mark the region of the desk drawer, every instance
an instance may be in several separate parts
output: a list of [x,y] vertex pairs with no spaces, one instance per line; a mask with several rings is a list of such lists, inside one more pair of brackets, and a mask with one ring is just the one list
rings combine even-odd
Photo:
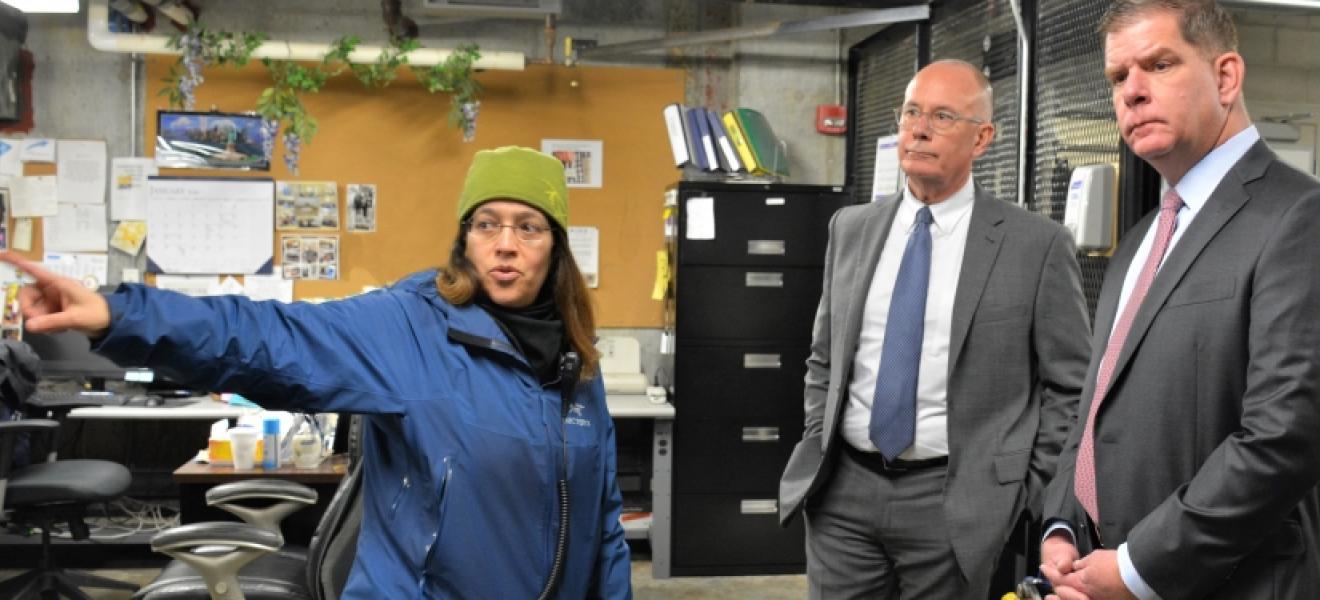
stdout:
[[675,442],[674,491],[678,493],[761,493],[775,495],[780,477],[794,446],[802,438],[803,422],[801,417],[786,419],[760,419],[750,416],[737,419],[693,419],[685,416],[675,423]]
[[682,569],[691,569],[682,574],[737,574],[803,572],[805,565],[805,541],[802,517],[795,518],[789,528],[781,528],[778,522],[778,502],[774,493],[749,495],[737,494],[703,495],[679,494],[674,497],[673,566],[676,574]]
[[675,401],[685,417],[703,418],[737,417],[776,418],[801,418],[803,411],[803,393],[806,368],[805,362],[810,352],[808,343],[772,344],[757,343],[725,346],[685,345],[681,342],[675,354]]
[[678,271],[676,283],[677,335],[680,340],[713,340],[772,339],[809,341],[815,313],[820,297],[823,272],[821,268],[686,267]]

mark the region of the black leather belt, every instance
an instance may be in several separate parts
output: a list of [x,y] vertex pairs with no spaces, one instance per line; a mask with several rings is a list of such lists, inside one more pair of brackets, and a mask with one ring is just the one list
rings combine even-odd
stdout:
[[891,461],[886,460],[879,452],[866,452],[856,448],[845,441],[842,444],[846,453],[858,464],[878,474],[890,475],[947,466],[949,457],[945,456],[918,460],[906,460],[898,459]]

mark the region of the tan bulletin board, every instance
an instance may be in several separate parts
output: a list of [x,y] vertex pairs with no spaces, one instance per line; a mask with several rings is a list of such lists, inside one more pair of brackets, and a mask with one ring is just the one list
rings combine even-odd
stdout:
[[[683,100],[684,78],[681,69],[533,66],[522,72],[488,71],[476,75],[483,88],[475,142],[464,143],[458,130],[448,124],[449,96],[425,92],[407,72],[385,90],[368,91],[347,73],[333,80],[320,92],[303,98],[309,112],[319,121],[319,131],[310,144],[304,144],[297,178],[286,169],[278,146],[269,175],[276,180],[336,181],[340,202],[340,281],[296,281],[295,298],[338,297],[359,292],[365,286],[383,286],[408,274],[445,263],[457,229],[456,200],[470,159],[477,150],[517,144],[539,149],[543,138],[603,141],[603,185],[600,189],[570,188],[570,224],[599,228],[600,250],[600,284],[593,292],[600,327],[660,327],[663,306],[650,298],[655,274],[655,252],[663,247],[662,193],[676,177],[661,114],[664,105]],[[264,68],[257,64],[242,70],[209,69],[197,91],[197,110],[250,111],[270,79]],[[376,184],[378,197],[377,230],[373,233],[348,233],[342,225],[347,183]],[[150,57],[147,62],[146,140],[155,139],[156,110],[168,109],[165,97],[156,95],[174,58]],[[216,177],[266,175],[261,172],[162,169],[162,174]]]

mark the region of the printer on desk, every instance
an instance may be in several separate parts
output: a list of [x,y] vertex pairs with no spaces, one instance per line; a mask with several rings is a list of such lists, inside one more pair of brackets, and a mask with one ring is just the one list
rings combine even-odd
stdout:
[[665,390],[661,387],[649,385],[647,377],[641,372],[640,351],[640,344],[635,338],[622,336],[600,336],[596,343],[596,347],[601,353],[600,365],[604,387],[607,395],[646,395],[651,402],[662,403],[667,400]]

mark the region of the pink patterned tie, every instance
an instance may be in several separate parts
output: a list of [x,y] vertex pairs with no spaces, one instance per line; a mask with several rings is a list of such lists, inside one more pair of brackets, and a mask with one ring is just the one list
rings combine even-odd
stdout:
[[1094,443],[1095,422],[1099,406],[1107,391],[1114,372],[1114,365],[1121,351],[1134,319],[1147,293],[1167,250],[1176,227],[1177,215],[1184,203],[1173,187],[1167,191],[1162,200],[1154,243],[1121,315],[1108,341],[1097,376],[1094,395],[1091,402],[1083,435],[1079,446],[1074,479],[1075,494],[1094,523],[1099,523],[1095,466]]

